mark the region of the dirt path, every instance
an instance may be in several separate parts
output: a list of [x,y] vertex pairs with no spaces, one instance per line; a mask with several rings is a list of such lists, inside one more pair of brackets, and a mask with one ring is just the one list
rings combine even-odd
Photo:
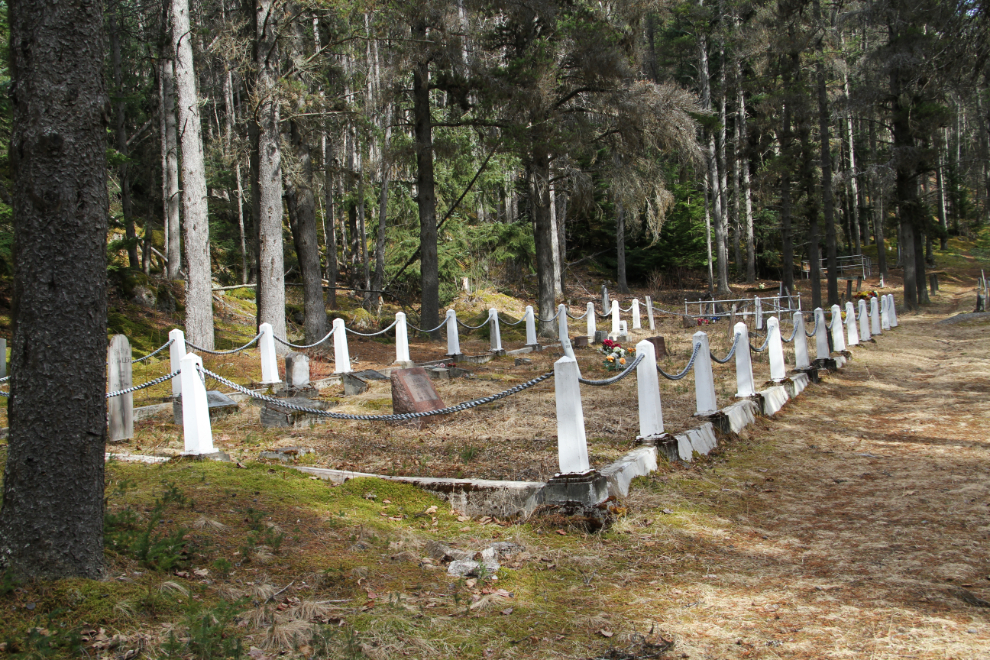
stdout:
[[[941,307],[922,315],[901,317],[901,326],[870,347],[857,349],[847,369],[791,404],[765,428],[732,445],[708,466],[662,476],[634,493],[630,508],[639,512],[625,524],[636,558],[625,615],[640,632],[654,623],[677,640],[675,657],[710,658],[990,658],[990,602],[990,575],[988,451],[990,447],[990,324],[937,324],[953,309],[968,311],[973,296],[943,291]],[[665,509],[664,526],[643,520]]]

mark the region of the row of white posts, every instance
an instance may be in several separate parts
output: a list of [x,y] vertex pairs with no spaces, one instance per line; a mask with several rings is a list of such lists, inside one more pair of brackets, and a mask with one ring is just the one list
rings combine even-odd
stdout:
[[[572,356],[564,355],[554,366],[560,474],[587,473],[590,469],[585,431],[577,362]],[[643,357],[637,367],[639,422],[639,440],[650,440],[664,436],[664,428],[656,357],[654,344],[644,339],[636,345],[636,357]],[[859,333],[856,328],[857,313],[851,301],[846,303],[846,327],[849,345],[855,345],[898,325],[893,294],[870,299],[869,312],[865,300],[859,302]],[[698,347],[694,365],[696,408],[699,415],[713,414],[718,410],[708,336],[704,331],[698,331],[692,337],[693,348]],[[748,325],[740,321],[734,327],[737,398],[753,397],[757,393],[753,374]],[[768,347],[772,381],[780,383],[787,378],[779,320],[775,316],[767,319]],[[795,369],[809,368],[810,364],[803,312],[794,312]],[[817,324],[814,335],[817,359],[825,359],[830,357],[825,311],[819,308],[814,311]],[[847,344],[843,336],[842,312],[838,304],[831,307],[831,336],[835,353],[845,351]]]
[[[173,395],[187,394],[182,399],[185,453],[197,455],[214,453],[206,389],[199,370],[203,364],[200,356],[187,352],[183,331],[175,329],[169,333],[171,371],[180,373],[172,382]],[[564,342],[565,356],[555,363],[555,387],[558,427],[560,468],[562,474],[585,472],[589,469],[579,382],[579,369],[568,340]],[[843,337],[841,312],[838,304],[831,307],[833,350],[838,352],[898,325],[893,295],[870,299],[869,312],[865,300],[860,300],[858,316],[851,302],[846,303],[847,342]],[[645,440],[664,434],[655,348],[651,342],[643,340],[636,345],[636,355],[643,358],[637,368],[640,435]],[[717,411],[717,401],[707,333],[700,331],[694,334],[692,342],[699,348],[694,365],[697,414],[710,414]],[[737,398],[756,395],[747,323],[739,322],[734,327]],[[787,378],[779,320],[771,316],[767,321],[768,345],[771,381],[780,382]],[[263,384],[280,383],[272,327],[266,323],[261,325],[259,342]],[[803,314],[797,311],[794,316],[795,369],[810,368]],[[335,356],[338,372],[350,372],[343,321],[337,318],[334,322]],[[819,307],[816,311],[816,357],[822,360],[830,356],[824,310]],[[405,313],[398,313],[396,321],[397,362],[409,363]],[[453,309],[447,312],[448,350],[459,350],[456,315]],[[491,308],[488,315],[492,331],[492,350],[501,350],[497,311]],[[532,307],[526,307],[527,341],[535,344],[535,322]],[[562,338],[568,337],[566,305],[558,307],[558,329]],[[588,317],[589,334],[593,337],[594,307],[589,302]],[[615,328],[618,303],[612,301],[612,321]]]

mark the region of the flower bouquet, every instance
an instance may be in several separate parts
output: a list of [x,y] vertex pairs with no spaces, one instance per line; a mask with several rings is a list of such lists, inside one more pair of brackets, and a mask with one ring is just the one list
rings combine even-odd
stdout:
[[627,351],[617,342],[610,339],[604,339],[600,351],[605,356],[603,364],[608,371],[625,369]]

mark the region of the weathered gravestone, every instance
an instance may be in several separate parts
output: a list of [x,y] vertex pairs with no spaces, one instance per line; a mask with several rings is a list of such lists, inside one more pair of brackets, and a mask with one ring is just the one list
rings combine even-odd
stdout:
[[[421,366],[408,369],[394,370],[391,375],[393,410],[394,414],[425,412],[441,409],[445,407],[427,373]],[[420,426],[432,417],[424,417],[412,421]]]
[[580,335],[572,338],[572,344],[574,348],[584,348],[589,346],[589,338],[585,335]]
[[260,411],[260,419],[264,428],[290,428],[305,429],[317,423],[323,423],[330,418],[319,415],[302,411],[293,410],[280,406],[279,403],[283,403],[318,410],[325,410],[330,407],[330,403],[325,401],[313,400],[303,397],[292,397],[284,399],[280,399],[278,403],[266,402]]
[[[111,393],[132,387],[132,364],[131,349],[127,337],[123,335],[115,335],[111,340],[108,349],[107,367],[108,371],[108,388]],[[108,442],[121,442],[133,438],[133,393],[129,393],[113,397],[108,400],[109,431]]]
[[600,344],[606,339],[608,339],[608,332],[604,330],[596,330],[594,338],[594,344]]
[[297,390],[311,387],[310,382],[310,370],[309,359],[307,355],[299,353],[289,353],[285,358],[285,363],[286,385],[289,390]]
[[663,336],[648,337],[646,340],[647,341],[654,345],[657,359],[667,357],[667,354],[665,346],[665,340]]
[[[239,410],[239,404],[225,394],[218,391],[215,390],[206,392],[209,414],[211,423],[235,413]],[[182,399],[181,396],[173,402],[173,412],[174,420],[177,425],[183,425],[183,418]]]

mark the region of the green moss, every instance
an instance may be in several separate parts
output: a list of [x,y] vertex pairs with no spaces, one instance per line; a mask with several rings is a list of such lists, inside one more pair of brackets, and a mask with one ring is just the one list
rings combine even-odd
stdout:
[[226,291],[225,293],[226,297],[255,302],[256,297],[255,290],[253,287],[244,287],[242,288],[234,289]]
[[160,328],[146,318],[133,313],[129,316],[119,311],[109,311],[108,316],[108,335],[122,334],[126,336],[135,352],[139,354],[152,350],[167,341],[167,331]]

